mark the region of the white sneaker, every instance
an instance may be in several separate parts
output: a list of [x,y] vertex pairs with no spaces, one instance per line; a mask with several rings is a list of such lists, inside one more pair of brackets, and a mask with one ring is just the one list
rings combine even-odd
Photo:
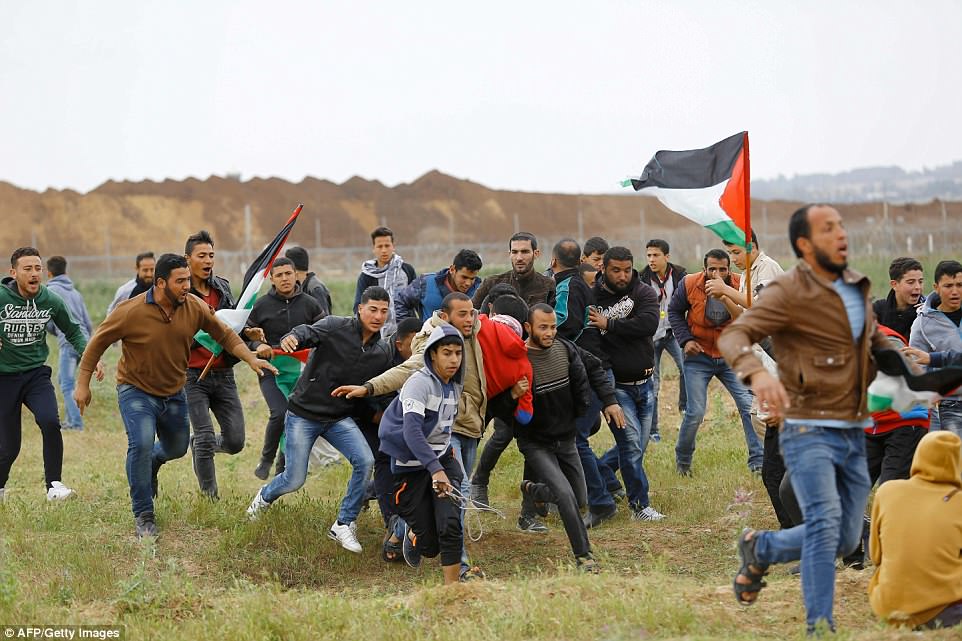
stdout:
[[336,521],[331,527],[328,533],[329,538],[337,542],[345,549],[353,553],[362,553],[362,547],[358,541],[356,535],[356,522],[353,522],[349,525],[341,525]]
[[63,500],[69,497],[74,493],[73,490],[67,487],[59,481],[53,481],[50,488],[47,492],[46,497],[48,501],[56,501]]
[[632,517],[634,520],[651,521],[659,521],[665,519],[666,515],[660,513],[650,506],[633,512]]
[[263,498],[262,493],[263,488],[261,488],[255,496],[247,511],[247,515],[250,520],[254,520],[258,517],[259,513],[268,509],[272,505]]

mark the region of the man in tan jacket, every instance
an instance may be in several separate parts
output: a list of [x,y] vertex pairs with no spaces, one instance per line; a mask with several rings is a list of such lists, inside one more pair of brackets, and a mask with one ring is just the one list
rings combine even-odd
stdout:
[[949,431],[937,431],[923,436],[913,457],[910,480],[891,480],[879,487],[873,502],[870,545],[870,554],[876,569],[868,588],[870,604],[876,614],[892,625],[923,626],[931,628],[955,626],[962,622],[962,486],[959,437]]
[[[862,518],[870,487],[865,457],[864,428],[872,423],[867,407],[867,387],[875,373],[869,350],[888,347],[885,337],[879,332],[869,302],[870,283],[866,277],[847,268],[847,235],[839,212],[830,206],[810,205],[795,211],[789,223],[789,238],[800,263],[763,289],[757,301],[723,332],[717,345],[739,378],[750,384],[762,408],[785,418],[778,440],[805,520],[803,525],[778,531],[744,531],[737,543],[742,564],[733,585],[739,603],[752,604],[765,584],[763,578],[770,564],[801,561],[802,585],[808,631],[823,627],[834,629],[833,614],[835,557],[855,550],[861,534]],[[752,345],[767,336],[772,336],[779,378],[767,371],[753,352]]]

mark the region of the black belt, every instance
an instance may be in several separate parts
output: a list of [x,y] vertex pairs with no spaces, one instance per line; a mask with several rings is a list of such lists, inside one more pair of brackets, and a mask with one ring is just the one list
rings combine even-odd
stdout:
[[644,384],[649,380],[653,373],[653,368],[649,368],[644,371],[644,378],[634,381],[616,381],[617,386],[618,385],[635,386]]

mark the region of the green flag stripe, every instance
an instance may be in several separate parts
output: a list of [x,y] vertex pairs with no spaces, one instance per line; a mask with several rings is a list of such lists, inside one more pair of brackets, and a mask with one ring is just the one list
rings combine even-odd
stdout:
[[745,233],[730,219],[707,225],[706,228],[718,235],[724,241],[731,244],[741,246],[745,246]]

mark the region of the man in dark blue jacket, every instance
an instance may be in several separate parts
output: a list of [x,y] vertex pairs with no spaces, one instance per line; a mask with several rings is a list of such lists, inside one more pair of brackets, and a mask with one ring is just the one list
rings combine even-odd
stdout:
[[374,462],[372,453],[353,417],[357,412],[356,401],[330,393],[342,382],[358,385],[391,367],[392,355],[386,341],[381,341],[380,330],[388,316],[390,296],[382,287],[370,287],[364,293],[354,318],[328,316],[312,325],[299,325],[280,341],[281,348],[288,353],[305,348],[315,348],[290,398],[286,422],[286,470],[258,491],[247,512],[252,519],[281,496],[299,489],[305,482],[311,447],[319,435],[323,436],[351,463],[352,473],[335,522],[327,534],[349,552],[359,553],[363,550],[357,539],[355,522],[364,501],[367,481]]
[[435,273],[423,274],[406,287],[397,293],[394,301],[395,309],[395,320],[399,322],[405,318],[416,316],[422,320],[427,320],[440,308],[445,296],[453,292],[460,292],[472,297],[482,282],[478,275],[482,267],[482,261],[477,253],[469,249],[461,249],[455,256],[451,266]]

